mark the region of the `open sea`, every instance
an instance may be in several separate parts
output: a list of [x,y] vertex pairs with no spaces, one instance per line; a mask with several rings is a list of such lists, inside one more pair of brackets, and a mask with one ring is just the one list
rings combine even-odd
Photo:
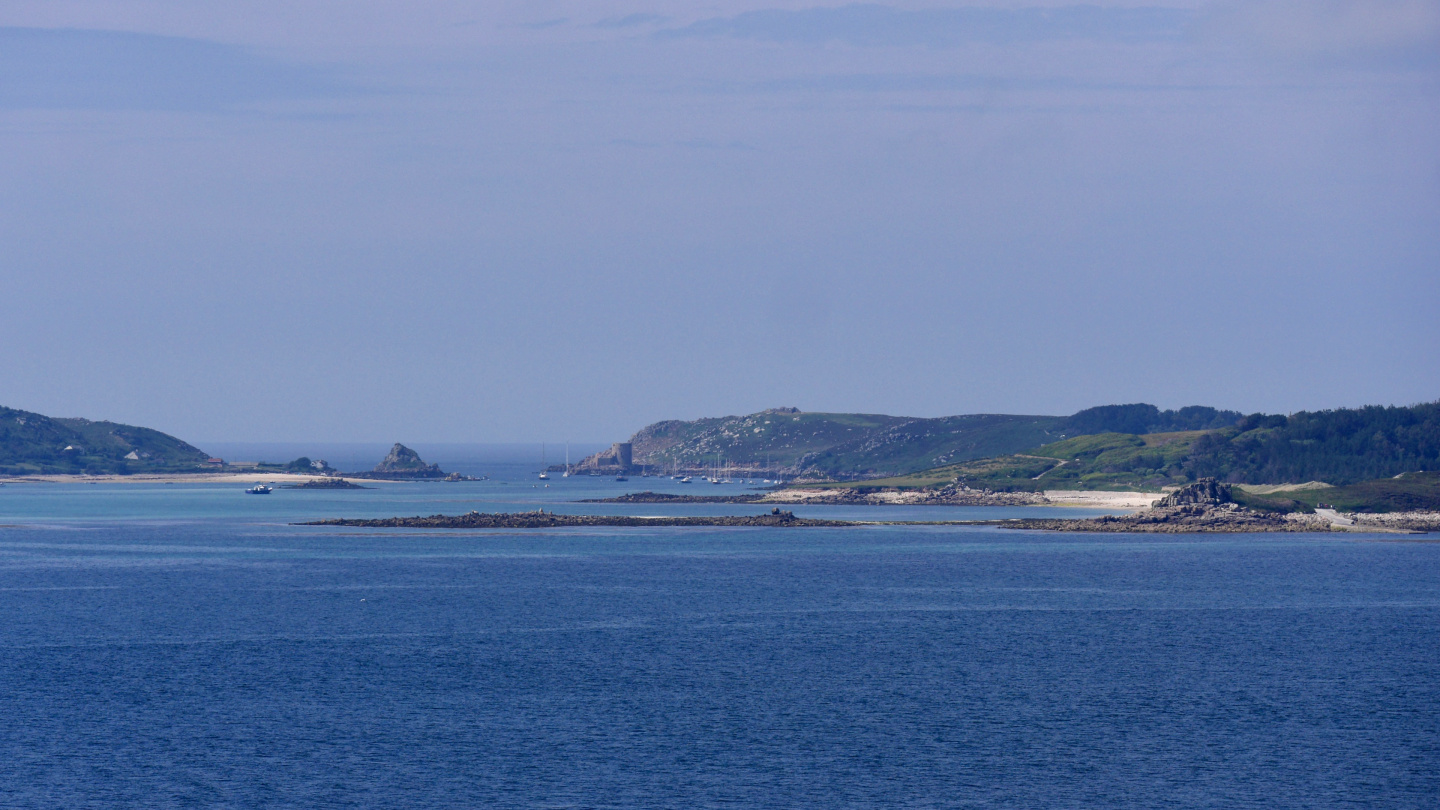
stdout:
[[[650,479],[536,479],[530,451],[473,447],[450,458],[416,447],[430,461],[492,480],[468,483],[375,483],[364,491],[283,490],[251,497],[237,484],[9,484],[0,488],[0,807],[1049,808],[1437,808],[1440,797],[1440,537],[1364,535],[1064,535],[980,527],[700,528],[432,531],[290,526],[294,520],[536,509],[617,514],[758,514],[762,506],[585,505],[574,500],[648,489],[728,495],[748,488]],[[796,514],[859,519],[959,519],[1091,513],[1081,509],[800,507]]]

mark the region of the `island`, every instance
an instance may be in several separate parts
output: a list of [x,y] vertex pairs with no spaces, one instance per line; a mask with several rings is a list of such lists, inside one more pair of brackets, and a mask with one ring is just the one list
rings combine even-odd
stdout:
[[283,489],[302,489],[311,490],[315,489],[332,490],[368,490],[373,488],[359,485],[340,477],[319,477],[284,486]]

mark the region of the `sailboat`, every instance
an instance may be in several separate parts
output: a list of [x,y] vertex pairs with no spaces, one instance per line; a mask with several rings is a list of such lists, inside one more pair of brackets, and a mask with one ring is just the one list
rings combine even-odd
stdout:
[[545,459],[545,445],[542,441],[542,468],[539,474],[539,480],[549,480],[548,472],[546,470],[547,467]]
[[570,469],[569,446],[567,441],[566,444],[565,469],[561,476],[565,478],[570,477]]

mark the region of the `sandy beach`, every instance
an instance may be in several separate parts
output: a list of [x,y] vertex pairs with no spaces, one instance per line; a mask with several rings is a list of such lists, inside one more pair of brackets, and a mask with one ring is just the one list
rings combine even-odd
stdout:
[[1047,490],[1043,493],[1052,506],[1083,507],[1122,509],[1147,509],[1156,501],[1163,497],[1163,493]]

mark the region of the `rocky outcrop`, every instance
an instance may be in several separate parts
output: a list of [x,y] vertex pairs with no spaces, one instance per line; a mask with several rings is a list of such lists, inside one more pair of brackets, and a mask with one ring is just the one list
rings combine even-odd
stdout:
[[1154,503],[1155,508],[1163,508],[1196,505],[1215,505],[1233,503],[1230,485],[1220,483],[1214,478],[1202,478],[1193,483],[1182,487]]
[[372,471],[381,473],[438,471],[438,465],[426,465],[416,452],[400,443],[396,443],[384,459]]
[[349,477],[389,480],[423,480],[444,479],[446,475],[437,464],[426,464],[415,451],[397,442],[387,455],[372,471],[345,474]]

